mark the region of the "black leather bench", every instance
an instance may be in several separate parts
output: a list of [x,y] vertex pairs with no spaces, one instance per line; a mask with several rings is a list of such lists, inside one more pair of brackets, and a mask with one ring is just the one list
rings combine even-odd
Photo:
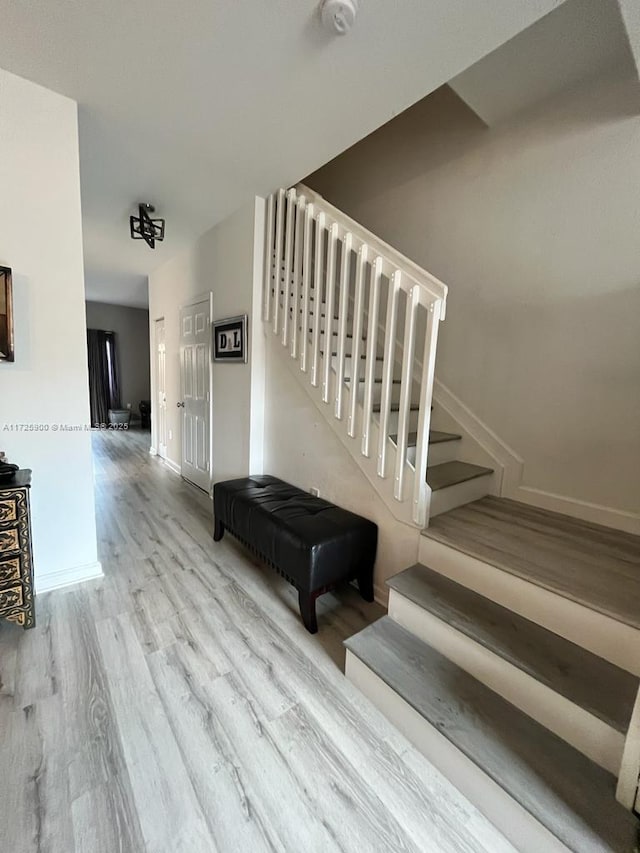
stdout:
[[217,483],[214,487],[214,540],[219,541],[226,530],[287,579],[298,590],[300,611],[305,626],[312,634],[317,631],[315,602],[318,596],[344,581],[357,580],[361,596],[368,601],[373,601],[373,570],[377,545],[377,526],[372,522],[271,476],[262,475]]

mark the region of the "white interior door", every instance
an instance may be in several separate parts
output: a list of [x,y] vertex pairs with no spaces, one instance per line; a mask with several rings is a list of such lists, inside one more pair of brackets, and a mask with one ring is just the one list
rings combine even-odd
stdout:
[[157,412],[157,454],[163,458],[167,456],[166,417],[166,365],[165,326],[164,318],[155,321],[155,327],[157,394],[156,402]]
[[180,319],[180,342],[182,399],[177,405],[182,408],[182,449],[181,472],[185,479],[209,492],[211,482],[209,453],[210,439],[210,300],[206,299],[182,308]]

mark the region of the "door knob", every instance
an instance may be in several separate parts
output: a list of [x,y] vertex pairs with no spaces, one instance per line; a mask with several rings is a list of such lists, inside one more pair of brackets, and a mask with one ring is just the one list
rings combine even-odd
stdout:
[[177,402],[177,407],[184,407],[185,405],[185,403],[183,402]]

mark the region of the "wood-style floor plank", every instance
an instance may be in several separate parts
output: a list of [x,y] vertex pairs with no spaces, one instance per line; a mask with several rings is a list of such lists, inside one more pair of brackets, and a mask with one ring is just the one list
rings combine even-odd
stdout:
[[94,434],[98,542],[105,578],[37,598],[38,628],[28,632],[0,622],[0,820],[2,848],[18,853],[259,853],[397,851],[513,853],[501,834],[343,678],[344,640],[382,615],[380,606],[364,602],[352,586],[321,597],[318,603],[319,634],[310,636],[299,619],[296,591],[229,538],[212,543],[211,500],[148,454],[148,438],[142,432]]
[[98,624],[97,629],[121,739],[143,835],[149,850],[158,853],[205,853],[215,849],[163,707],[154,685],[141,647],[129,616],[125,614]]

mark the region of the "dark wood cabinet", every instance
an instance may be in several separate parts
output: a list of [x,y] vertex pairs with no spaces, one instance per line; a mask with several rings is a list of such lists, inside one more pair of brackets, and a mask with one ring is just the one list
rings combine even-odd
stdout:
[[0,484],[0,618],[20,625],[26,629],[35,626],[35,612],[29,492],[31,479],[31,470],[20,470],[9,484]]

